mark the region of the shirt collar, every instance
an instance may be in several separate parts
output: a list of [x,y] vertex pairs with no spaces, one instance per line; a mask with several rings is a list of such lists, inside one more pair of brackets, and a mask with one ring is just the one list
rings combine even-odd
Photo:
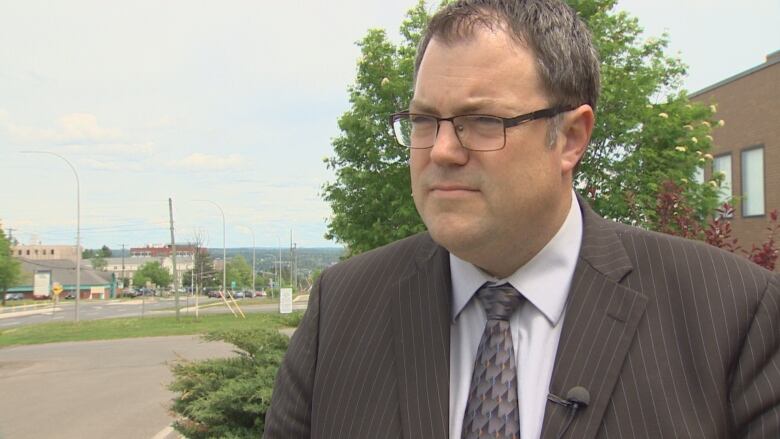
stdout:
[[542,250],[529,261],[505,279],[498,279],[489,275],[472,264],[461,259],[451,253],[449,255],[453,290],[452,315],[453,321],[466,306],[476,291],[486,282],[500,284],[508,282],[513,286],[548,319],[551,324],[555,326],[562,316],[580,248],[582,236],[582,216],[576,196],[572,190],[572,201],[568,215],[558,231]]

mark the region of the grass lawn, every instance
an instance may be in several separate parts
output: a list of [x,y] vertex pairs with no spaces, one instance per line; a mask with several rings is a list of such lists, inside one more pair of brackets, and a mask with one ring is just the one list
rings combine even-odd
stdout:
[[174,316],[112,319],[76,322],[59,322],[13,328],[0,331],[0,347],[8,346],[73,341],[104,340],[125,338],[159,336],[201,334],[219,330],[226,330],[242,328],[273,328],[296,327],[303,312],[295,312],[289,315],[284,315],[265,313],[247,313],[246,319],[227,314],[204,315],[196,320],[194,316],[182,316],[178,322]]

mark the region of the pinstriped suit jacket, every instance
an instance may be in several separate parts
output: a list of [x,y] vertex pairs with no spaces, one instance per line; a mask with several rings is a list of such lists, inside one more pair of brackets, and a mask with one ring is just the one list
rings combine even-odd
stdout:
[[[550,391],[560,396],[576,384],[588,388],[592,403],[577,415],[565,438],[780,438],[780,277],[741,258],[703,244],[640,230],[601,219],[582,202],[584,225],[583,242],[571,288]],[[331,438],[411,438],[440,439],[448,437],[450,301],[451,288],[448,254],[426,234],[420,234],[345,261],[323,272],[313,292],[305,317],[293,338],[279,373],[266,421],[266,439]],[[568,412],[565,408],[548,403],[541,437],[556,438]]]

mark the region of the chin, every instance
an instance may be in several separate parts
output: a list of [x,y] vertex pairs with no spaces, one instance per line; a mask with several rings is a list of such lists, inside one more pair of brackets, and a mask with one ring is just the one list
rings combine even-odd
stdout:
[[486,242],[486,237],[480,232],[480,228],[477,224],[461,221],[455,221],[438,218],[433,221],[426,221],[427,228],[433,240],[440,245],[456,255],[467,254],[475,249],[480,242]]

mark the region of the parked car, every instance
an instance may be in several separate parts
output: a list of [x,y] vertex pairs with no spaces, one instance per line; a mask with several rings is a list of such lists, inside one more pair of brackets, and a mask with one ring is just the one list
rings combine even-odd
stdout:
[[267,293],[263,290],[258,290],[260,291],[255,291],[255,297],[266,297]]
[[242,291],[237,291],[233,293],[233,297],[237,299],[246,297],[245,296],[245,293]]
[[24,298],[24,294],[22,293],[7,293],[5,296],[5,300],[8,301],[19,300],[23,300]]

